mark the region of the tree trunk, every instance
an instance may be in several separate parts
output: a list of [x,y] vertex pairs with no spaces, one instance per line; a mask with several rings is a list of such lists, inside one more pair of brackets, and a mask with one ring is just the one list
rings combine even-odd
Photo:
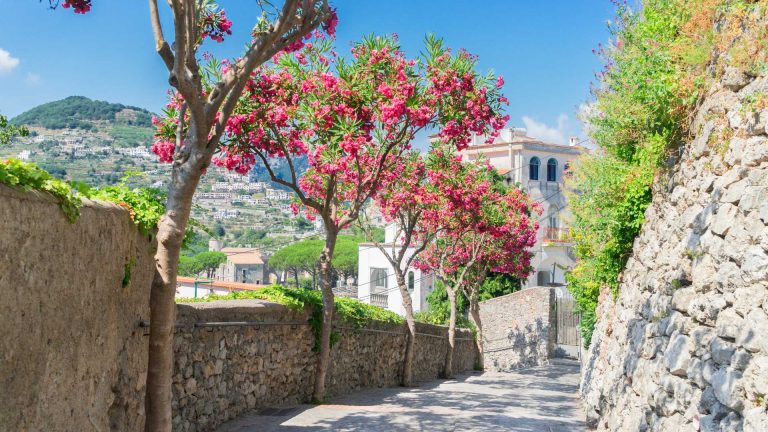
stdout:
[[299,274],[298,270],[295,270],[294,273],[295,281],[297,290],[300,286],[299,279]]
[[319,403],[323,401],[325,397],[325,387],[326,377],[330,363],[330,341],[332,330],[333,319],[335,310],[334,295],[332,289],[332,260],[338,233],[335,229],[330,229],[326,223],[326,241],[325,246],[319,260],[319,276],[322,293],[323,309],[322,325],[320,337],[319,352],[317,362],[313,399]]
[[[205,156],[192,154],[186,162],[173,168],[165,212],[158,223],[157,248],[155,256],[156,272],[151,289],[150,302],[150,325],[148,366],[145,403],[146,411],[145,432],[170,432],[172,423],[171,415],[173,360],[173,338],[176,311],[175,298],[179,255],[191,209],[193,195],[202,174],[202,167],[208,164]],[[186,145],[197,145],[190,139]]]
[[447,349],[444,373],[443,372],[444,378],[453,378],[453,357],[455,345],[456,316],[457,312],[456,290],[449,288],[446,284],[446,291],[449,299],[450,307],[450,315],[448,331],[448,341],[449,345]]
[[469,297],[469,306],[470,318],[476,328],[476,336],[475,340],[478,351],[478,359],[477,366],[481,371],[484,367],[483,344],[483,330],[479,312],[479,304],[477,292],[472,292]]
[[401,386],[408,387],[413,386],[413,362],[416,332],[416,328],[413,310],[412,299],[407,287],[404,273],[395,269],[395,275],[400,291],[405,312],[407,327],[408,331],[404,356]]

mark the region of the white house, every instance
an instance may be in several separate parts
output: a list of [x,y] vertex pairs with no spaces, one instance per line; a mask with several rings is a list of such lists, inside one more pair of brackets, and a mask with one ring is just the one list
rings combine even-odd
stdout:
[[[358,277],[358,299],[363,302],[383,307],[401,315],[405,315],[400,291],[396,281],[394,270],[387,258],[373,243],[359,243]],[[432,291],[434,284],[434,279],[431,274],[426,274],[415,268],[411,268],[406,275],[406,280],[412,299],[414,312],[428,309],[426,297]],[[390,225],[385,228],[385,238],[384,245],[385,249],[391,248],[395,239],[396,226]],[[412,254],[415,248],[410,247],[403,262]]]
[[462,153],[465,160],[476,160],[483,157],[504,177],[509,184],[516,184],[528,193],[531,198],[541,204],[543,211],[538,220],[540,225],[532,261],[534,272],[529,278],[525,286],[543,286],[551,284],[565,284],[564,271],[573,267],[575,262],[568,223],[571,217],[563,186],[563,174],[575,159],[587,149],[580,146],[577,138],[571,138],[568,145],[546,143],[526,135],[526,129],[511,128],[503,130],[491,145],[485,143],[486,137],[477,136]]

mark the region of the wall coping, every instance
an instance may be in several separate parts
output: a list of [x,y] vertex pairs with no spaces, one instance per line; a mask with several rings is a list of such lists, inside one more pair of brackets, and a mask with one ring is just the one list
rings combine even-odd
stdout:
[[[176,303],[177,317],[177,325],[190,325],[196,322],[205,322],[272,321],[283,321],[287,322],[306,321],[309,317],[309,311],[292,309],[279,303],[256,299],[235,299],[233,300],[219,300],[207,302],[198,302]],[[416,322],[418,332],[438,336],[447,335],[447,326]],[[387,330],[392,329],[403,329],[404,335],[406,323],[398,324],[381,321],[372,321],[362,328]],[[456,327],[456,336],[466,336],[473,332],[469,329]],[[335,318],[335,323],[346,328],[347,324]]]
[[[58,206],[60,202],[53,196],[48,193],[34,189],[25,189],[17,187],[13,187],[0,183],[0,196],[23,201],[36,201],[42,203],[52,204]],[[97,200],[92,200],[81,196],[82,205],[81,209],[89,209],[106,211],[124,214],[130,217],[129,211],[113,202]],[[65,217],[63,210],[61,213],[62,217]]]
[[555,289],[552,287],[544,287],[539,286],[533,287],[525,288],[515,292],[501,296],[479,302],[480,305],[493,303],[494,302],[500,302],[506,299],[514,297],[526,292],[537,291],[543,291],[545,290],[550,292]]

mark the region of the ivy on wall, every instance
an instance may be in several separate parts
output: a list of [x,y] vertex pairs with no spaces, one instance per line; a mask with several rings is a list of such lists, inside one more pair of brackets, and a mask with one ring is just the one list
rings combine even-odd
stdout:
[[[599,83],[593,88],[594,104],[584,119],[591,137],[598,147],[596,151],[581,158],[571,171],[569,182],[575,192],[568,198],[574,218],[572,229],[579,263],[567,276],[570,288],[582,313],[581,331],[585,344],[589,344],[596,319],[595,313],[600,287],[609,286],[615,295],[618,291],[620,276],[631,253],[634,240],[643,224],[645,211],[652,198],[651,187],[655,176],[667,158],[689,138],[689,120],[708,82],[722,74],[726,63],[755,75],[768,70],[768,30],[758,24],[768,9],[768,0],[645,0],[637,11],[623,3],[618,6],[616,22],[611,26],[612,42],[596,51],[604,61],[604,70],[598,74]],[[752,32],[744,32],[744,28],[753,28]]]

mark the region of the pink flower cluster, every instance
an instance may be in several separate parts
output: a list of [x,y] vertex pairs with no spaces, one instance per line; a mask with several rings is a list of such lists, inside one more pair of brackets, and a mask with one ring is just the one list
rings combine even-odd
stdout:
[[231,30],[232,22],[227,18],[225,10],[221,9],[220,10],[210,9],[204,14],[200,26],[202,39],[209,37],[214,41],[220,43],[224,41],[224,36],[233,34]]
[[175,143],[171,141],[164,140],[160,140],[153,143],[150,150],[158,156],[160,161],[166,163],[172,163],[175,150]]
[[510,274],[524,278],[530,272],[530,248],[535,244],[538,225],[529,216],[538,212],[538,208],[518,189],[501,190],[492,186],[488,166],[469,164],[446,155],[436,154],[439,164],[433,164],[427,175],[428,184],[433,188],[438,204],[424,209],[424,216],[421,223],[423,232],[439,232],[438,238],[424,251],[415,264],[422,271],[436,271],[449,275],[469,265],[497,272]]
[[64,0],[61,4],[62,7],[66,9],[72,8],[76,14],[84,14],[90,11],[91,7],[91,0]]

